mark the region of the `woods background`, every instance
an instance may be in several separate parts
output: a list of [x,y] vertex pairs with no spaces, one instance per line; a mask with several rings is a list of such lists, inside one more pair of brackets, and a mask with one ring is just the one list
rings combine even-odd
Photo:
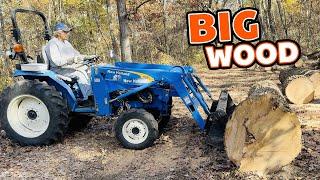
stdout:
[[[74,27],[70,40],[75,47],[83,54],[99,54],[105,63],[110,63],[115,60],[108,58],[109,50],[113,49],[116,54],[122,55],[122,59],[132,59],[140,62],[174,64],[205,64],[204,55],[201,47],[192,47],[188,45],[187,37],[186,12],[200,10],[209,10],[214,12],[219,9],[227,8],[235,11],[242,7],[254,7],[260,10],[259,20],[262,25],[262,40],[293,39],[301,45],[303,54],[309,54],[318,51],[320,38],[319,34],[320,26],[320,7],[317,0],[209,0],[205,1],[189,0],[102,0],[95,1],[83,0],[58,0],[54,1],[46,0],[0,0],[0,55],[2,56],[0,66],[0,90],[8,83],[15,63],[5,58],[4,52],[12,45],[10,11],[14,8],[26,8],[39,10],[45,13],[52,28],[56,22],[64,22]],[[22,34],[27,52],[32,56],[34,52],[39,51],[46,42],[40,41],[43,31],[40,18],[24,16],[18,16],[19,25],[22,30]]]

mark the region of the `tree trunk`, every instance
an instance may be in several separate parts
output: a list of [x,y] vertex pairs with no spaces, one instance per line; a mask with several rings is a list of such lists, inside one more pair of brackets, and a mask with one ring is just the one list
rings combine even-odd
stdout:
[[312,13],[312,0],[310,0],[309,3],[308,8],[305,9],[307,9],[306,12],[307,20],[308,18],[307,25],[307,47],[310,48],[310,42],[311,44],[313,37],[312,39],[311,29],[312,25],[311,21],[313,16]]
[[224,141],[227,154],[230,160],[238,166],[240,171],[245,172],[254,172],[261,175],[278,170],[292,161],[298,155],[301,150],[301,132],[300,123],[295,113],[291,112],[279,88],[273,83],[269,81],[257,84],[250,89],[248,98],[239,104],[236,108],[226,126]]
[[271,9],[272,4],[271,0],[268,0],[266,1],[267,5],[267,13],[269,25],[271,36],[273,41],[275,41],[277,38],[275,27],[275,24],[273,20]]
[[0,44],[0,48],[1,46],[0,53],[0,57],[2,56],[3,63],[2,61],[2,63],[4,67],[8,67],[7,63],[6,62],[6,38],[4,26],[4,22],[3,9],[3,2],[4,1],[0,0],[0,37],[1,35],[0,41],[1,39]]
[[112,22],[112,18],[111,7],[110,0],[106,0],[106,12],[108,16],[107,19],[108,26],[109,28],[109,32],[112,44],[112,49],[115,55],[116,55],[115,59],[119,59],[118,55],[119,56],[120,55],[119,50],[119,46],[117,42],[117,39],[114,32],[112,25],[113,24]]
[[163,11],[164,15],[163,19],[164,29],[164,36],[165,40],[164,38],[165,42],[164,41],[165,48],[165,52],[166,54],[170,54],[169,42],[167,41],[169,41],[168,37],[167,24],[168,15],[167,8],[167,0],[163,0]]
[[[261,12],[260,11],[260,16],[258,17],[260,17],[262,21],[261,20],[262,28],[262,37],[263,39],[267,39],[268,41],[269,37],[268,27],[269,28],[268,22],[268,18],[266,14],[266,10],[264,0],[260,0],[259,5],[260,8],[259,8]],[[261,18],[262,16],[263,18],[263,19]]]
[[239,9],[243,7],[243,0],[237,0],[238,6]]
[[208,8],[211,9],[213,2],[213,0],[209,0],[208,4]]
[[117,0],[117,5],[118,15],[120,30],[120,37],[121,55],[121,59],[128,62],[132,62],[131,53],[132,55],[130,41],[129,36],[128,21],[126,9],[126,1],[124,0]]
[[283,11],[283,9],[281,5],[281,0],[276,0],[278,9],[278,12],[280,17],[280,21],[285,34],[285,38],[288,38],[288,31],[285,20],[286,19],[285,14]]
[[[259,23],[260,21],[261,29],[261,39],[264,39],[265,37],[265,31],[264,33],[265,29],[264,24],[261,17],[261,14],[258,16]],[[258,6],[259,1],[258,3],[257,0],[252,0],[253,6],[253,7],[257,9],[261,9],[260,6]],[[261,11],[259,12],[261,13]]]

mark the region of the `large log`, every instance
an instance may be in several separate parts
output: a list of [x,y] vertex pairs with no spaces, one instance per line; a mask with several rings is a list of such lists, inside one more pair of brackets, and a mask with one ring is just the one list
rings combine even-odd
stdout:
[[280,71],[279,78],[280,82],[283,84],[286,80],[287,79],[292,76],[299,75],[303,75],[308,76],[312,75],[313,71],[308,69],[300,68],[290,68],[292,69],[287,69]]
[[312,81],[314,88],[314,99],[318,99],[319,101],[320,97],[320,73],[319,71],[314,73],[310,76],[311,83]]
[[248,98],[239,104],[236,108],[226,126],[224,141],[227,154],[230,160],[239,167],[239,170],[243,172],[254,172],[261,175],[281,169],[284,166],[290,163],[298,155],[301,150],[301,132],[300,123],[297,117],[297,115],[290,110],[279,88],[274,84],[270,82],[263,82],[251,88]]
[[305,104],[311,102],[314,98],[314,86],[310,79],[305,75],[293,75],[286,79],[282,85],[283,85],[283,90],[287,98],[291,103],[296,104]]

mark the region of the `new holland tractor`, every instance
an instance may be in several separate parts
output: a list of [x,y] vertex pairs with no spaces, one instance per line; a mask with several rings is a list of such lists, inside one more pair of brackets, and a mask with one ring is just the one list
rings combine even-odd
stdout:
[[[48,145],[62,139],[68,127],[70,119],[80,124],[86,122],[90,116],[117,117],[114,127],[116,137],[124,147],[132,149],[141,149],[151,146],[158,137],[159,133],[159,123],[164,124],[169,121],[173,104],[173,97],[179,97],[190,112],[194,120],[201,130],[206,130],[211,137],[220,134],[227,117],[234,107],[232,100],[226,91],[221,92],[219,100],[214,101],[208,89],[194,72],[194,68],[187,66],[177,66],[119,62],[112,65],[95,65],[93,58],[83,63],[91,66],[91,83],[93,95],[89,103],[83,103],[83,98],[77,80],[57,74],[50,70],[50,64],[44,49],[39,55],[36,62],[30,63],[28,54],[23,48],[21,34],[16,18],[17,13],[27,13],[40,16],[44,23],[44,40],[51,40],[50,31],[47,20],[43,13],[37,11],[24,9],[14,9],[11,15],[13,27],[12,31],[15,43],[12,48],[11,58],[19,61],[14,72],[14,77],[18,77],[15,83],[3,90],[0,100],[1,106],[0,115],[1,127],[12,141],[24,145]],[[205,94],[213,101],[210,108],[204,98]]]

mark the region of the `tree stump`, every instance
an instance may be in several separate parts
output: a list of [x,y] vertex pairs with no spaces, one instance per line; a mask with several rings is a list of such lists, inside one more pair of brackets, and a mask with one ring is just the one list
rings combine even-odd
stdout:
[[226,126],[224,141],[226,152],[230,160],[239,167],[239,170],[243,172],[254,172],[261,175],[281,169],[284,166],[290,163],[298,155],[301,150],[301,132],[300,123],[295,113],[291,112],[279,88],[271,82],[264,82],[257,85],[253,86],[249,92],[248,98],[239,104],[236,108]]

